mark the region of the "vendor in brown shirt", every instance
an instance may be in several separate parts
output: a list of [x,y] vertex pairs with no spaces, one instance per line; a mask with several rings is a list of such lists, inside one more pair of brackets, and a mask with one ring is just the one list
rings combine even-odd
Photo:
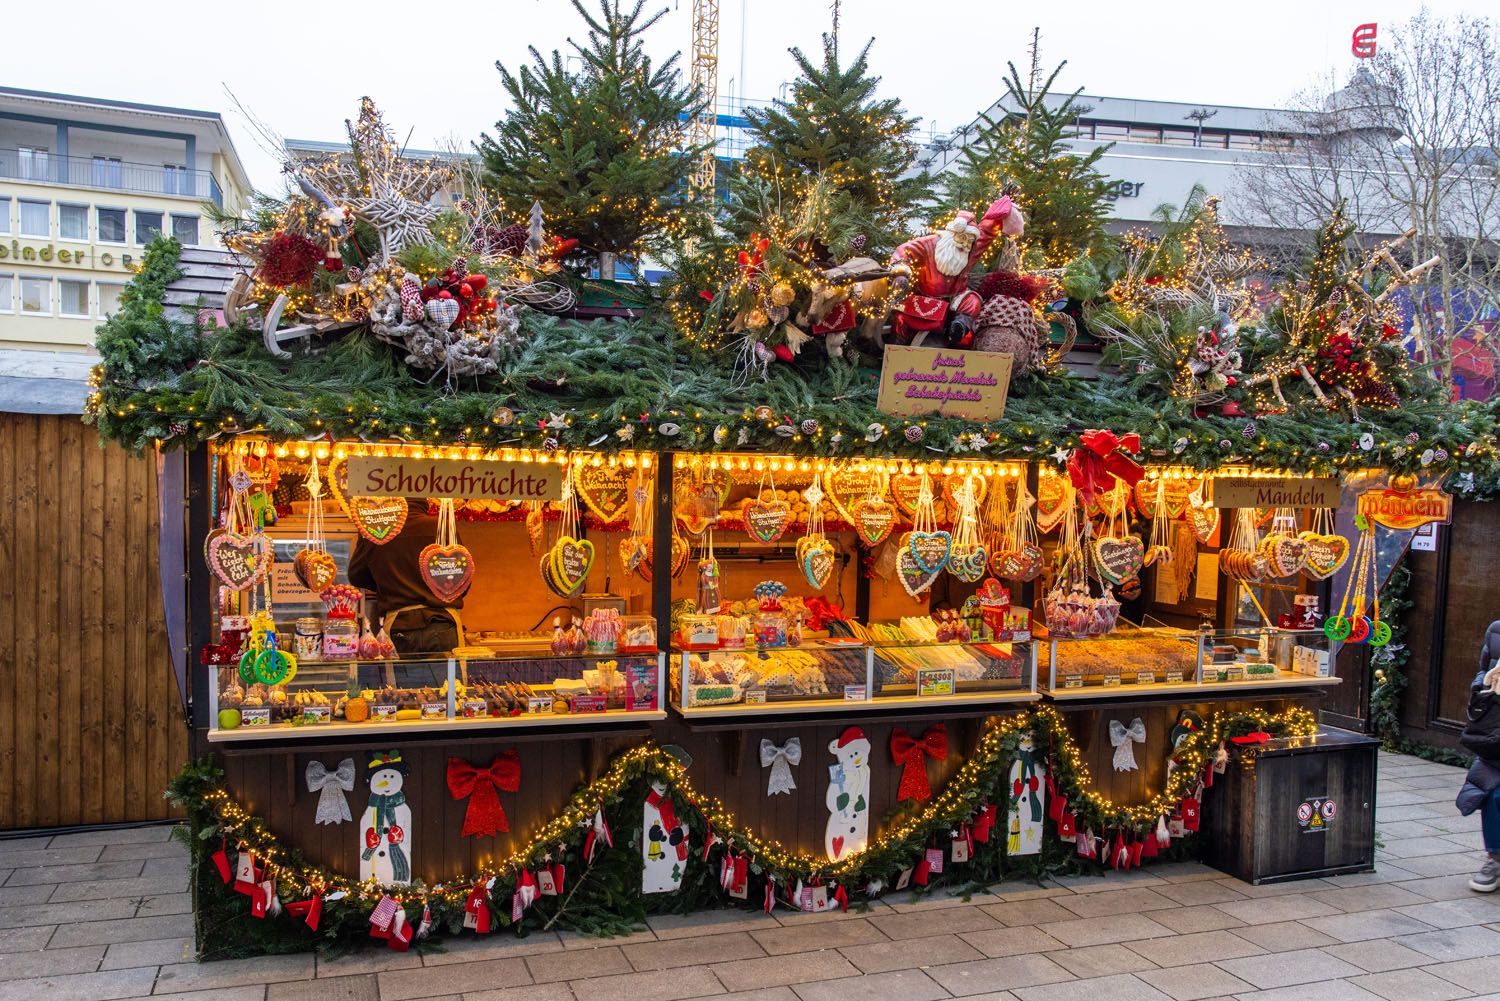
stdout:
[[390,638],[400,653],[446,652],[459,645],[455,617],[447,609],[462,608],[462,596],[450,602],[439,600],[428,587],[419,572],[419,557],[422,550],[436,541],[438,520],[429,513],[426,498],[408,498],[408,514],[402,531],[387,543],[378,545],[361,536],[356,543],[348,568],[348,579],[352,585],[374,593],[377,627],[392,613],[398,613],[390,629]]

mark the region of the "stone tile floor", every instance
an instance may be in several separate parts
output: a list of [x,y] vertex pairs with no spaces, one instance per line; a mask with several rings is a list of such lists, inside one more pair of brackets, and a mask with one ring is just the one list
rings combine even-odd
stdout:
[[1374,873],[1254,887],[1197,864],[1164,865],[1108,877],[1072,879],[1044,887],[1013,882],[974,899],[890,897],[863,913],[804,915],[778,910],[774,916],[723,911],[652,920],[647,931],[606,941],[553,934],[461,941],[428,956],[373,950],[336,961],[307,955],[195,964],[189,958],[191,928],[182,850],[163,826],[0,842],[0,1001],[86,1001],[172,995],[181,1001],[397,1001],[435,997],[453,1001],[660,1001],[712,997],[757,1001],[917,1001],[955,997],[1000,1001],[1195,1001],[1212,998],[1427,1001],[1478,997],[1500,999],[1500,895],[1475,895],[1465,884],[1481,861],[1478,817],[1460,818],[1451,806],[1462,771],[1402,756],[1381,755],[1378,870]]

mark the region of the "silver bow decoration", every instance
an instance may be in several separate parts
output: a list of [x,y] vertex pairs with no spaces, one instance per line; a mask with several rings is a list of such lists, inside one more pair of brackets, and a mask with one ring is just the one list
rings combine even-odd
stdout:
[[333,772],[329,772],[320,760],[309,761],[305,776],[308,791],[320,793],[315,819],[316,824],[337,824],[352,820],[345,794],[354,789],[355,765],[353,758],[344,758]]
[[760,744],[760,758],[761,768],[770,767],[771,771],[768,780],[767,795],[789,794],[797,787],[790,768],[800,763],[802,752],[800,738],[792,736],[779,749],[771,740],[763,738]]
[[1135,717],[1128,728],[1116,720],[1109,723],[1109,735],[1111,744],[1115,749],[1113,760],[1114,771],[1128,771],[1137,770],[1132,743],[1144,743],[1146,739],[1146,730],[1142,719]]

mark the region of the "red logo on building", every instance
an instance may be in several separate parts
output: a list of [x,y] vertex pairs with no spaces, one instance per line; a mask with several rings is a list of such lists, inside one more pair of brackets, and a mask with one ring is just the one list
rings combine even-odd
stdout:
[[1357,26],[1353,31],[1351,42],[1351,50],[1353,55],[1358,58],[1372,58],[1376,53],[1376,45],[1377,23],[1368,23]]

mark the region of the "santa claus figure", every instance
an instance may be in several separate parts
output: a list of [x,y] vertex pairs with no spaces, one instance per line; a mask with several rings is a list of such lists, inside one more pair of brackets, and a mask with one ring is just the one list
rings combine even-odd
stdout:
[[976,318],[983,304],[979,296],[968,289],[968,275],[973,266],[998,235],[1021,236],[1025,222],[1023,214],[1007,195],[995,201],[976,225],[973,213],[965,209],[939,231],[910,240],[898,247],[893,256],[892,270],[898,272],[897,284],[907,283],[910,291],[892,320],[893,337],[901,344],[911,343],[917,334],[943,330],[951,347],[970,347],[973,341]]

